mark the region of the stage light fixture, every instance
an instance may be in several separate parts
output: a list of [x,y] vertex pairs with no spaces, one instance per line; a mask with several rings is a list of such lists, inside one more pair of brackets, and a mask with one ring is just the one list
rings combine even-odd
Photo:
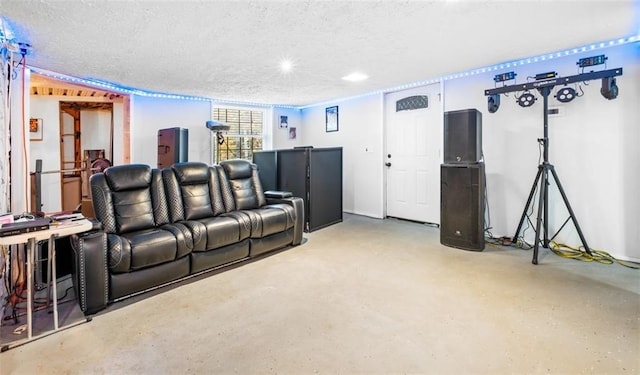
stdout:
[[494,113],[499,109],[500,103],[500,96],[499,94],[496,94],[488,96],[487,101],[488,99],[488,110],[490,113]]
[[535,96],[529,92],[525,92],[517,98],[517,103],[522,107],[528,107],[532,106],[535,102],[537,100]]
[[555,96],[558,101],[564,103],[570,102],[571,101],[577,97],[576,91],[572,88],[570,87],[564,87],[559,90]]
[[618,96],[619,90],[614,77],[602,78],[602,85],[600,91],[603,97],[609,100],[615,99]]

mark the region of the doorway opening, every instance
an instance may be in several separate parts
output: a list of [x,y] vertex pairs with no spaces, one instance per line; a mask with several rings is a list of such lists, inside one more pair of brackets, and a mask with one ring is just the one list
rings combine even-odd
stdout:
[[113,109],[113,102],[74,102],[60,101],[60,133],[61,199],[63,211],[69,211],[78,210],[83,199],[89,199],[90,195],[88,183],[89,176],[96,172],[100,172],[110,166],[113,158],[113,136],[114,132]]

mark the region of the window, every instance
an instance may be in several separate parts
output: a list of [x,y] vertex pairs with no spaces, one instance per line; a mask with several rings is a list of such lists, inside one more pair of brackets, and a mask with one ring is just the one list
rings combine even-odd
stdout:
[[223,121],[230,126],[230,130],[225,135],[223,144],[216,145],[219,149],[219,161],[234,159],[242,159],[253,160],[253,151],[259,151],[263,149],[263,119],[264,115],[262,111],[258,111],[245,109],[235,109],[213,108],[213,120]]

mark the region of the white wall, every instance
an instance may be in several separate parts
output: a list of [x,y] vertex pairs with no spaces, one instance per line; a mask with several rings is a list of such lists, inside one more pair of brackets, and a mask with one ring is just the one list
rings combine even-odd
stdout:
[[111,125],[111,111],[101,110],[90,110],[81,112],[81,121],[82,127],[81,150],[104,149],[105,151],[105,158],[109,160],[114,159],[110,149]]
[[131,163],[139,163],[157,167],[157,144],[158,130],[168,128],[180,127],[188,129],[188,160],[210,163],[211,159],[211,132],[206,127],[206,121],[211,120],[211,103],[207,101],[198,101],[137,96],[133,96],[131,102]]
[[[379,94],[346,101],[338,101],[330,105],[307,108],[302,111],[302,125],[303,131],[298,133],[302,144],[317,147],[343,147],[343,211],[379,218],[383,218],[383,202],[383,96]],[[335,132],[326,132],[325,123],[325,108],[336,105],[339,107],[339,130]]]
[[[304,130],[302,127],[302,115],[301,111],[296,109],[273,108],[271,143],[269,146],[265,141],[265,149],[288,149],[297,146],[302,146],[302,137]],[[288,121],[288,125],[285,129],[280,127],[280,116],[287,116]],[[295,128],[296,137],[293,139],[290,138],[290,129]]]

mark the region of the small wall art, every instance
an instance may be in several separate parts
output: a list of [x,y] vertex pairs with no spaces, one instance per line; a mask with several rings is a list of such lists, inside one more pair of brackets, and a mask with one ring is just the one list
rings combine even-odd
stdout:
[[29,125],[30,142],[31,141],[42,141],[43,139],[43,119],[39,118],[30,118]]
[[288,128],[288,116],[280,116],[280,120],[279,127],[282,128]]
[[330,107],[326,108],[326,113],[325,117],[326,123],[326,132],[334,132],[339,130],[338,107],[339,106],[332,106],[334,107]]

